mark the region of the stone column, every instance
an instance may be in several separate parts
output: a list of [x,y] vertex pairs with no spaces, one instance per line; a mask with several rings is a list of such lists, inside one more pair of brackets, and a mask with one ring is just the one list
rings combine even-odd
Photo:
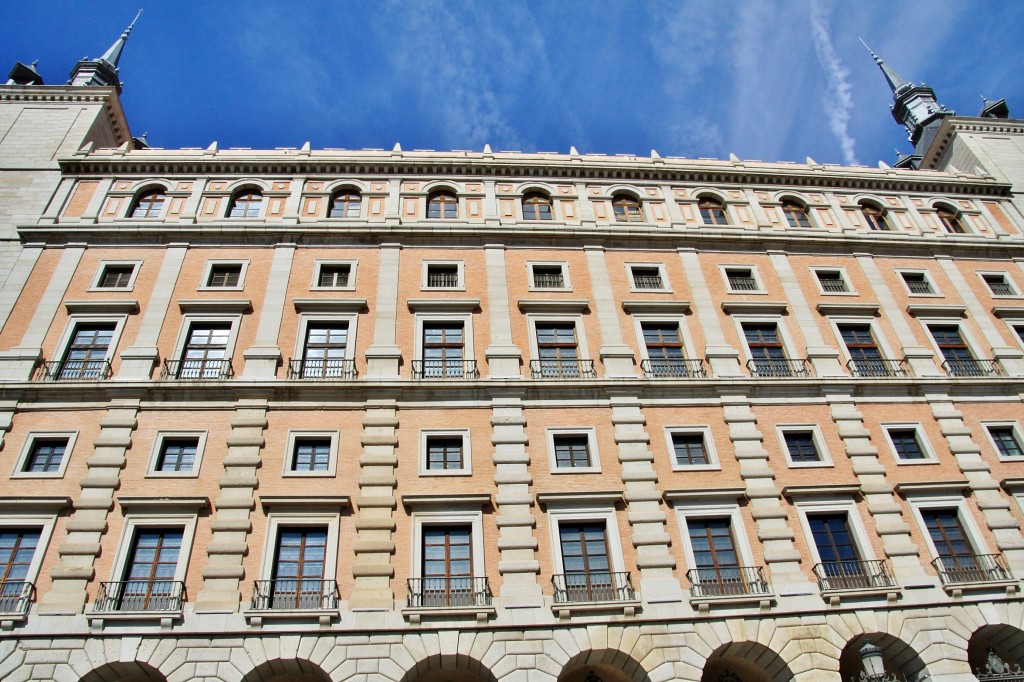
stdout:
[[530,457],[526,448],[528,444],[521,392],[503,392],[492,399],[492,442],[495,448],[492,458],[495,468],[495,473],[499,560],[498,569],[502,576],[501,598],[502,606],[509,608],[540,607],[543,603],[542,590],[537,580],[540,564],[536,557],[538,542],[534,535],[536,521],[532,514],[534,501],[530,491],[532,477],[529,472]]
[[781,492],[774,482],[775,474],[768,461],[769,456],[763,445],[763,437],[757,426],[757,421],[747,396],[739,392],[731,393],[723,389],[721,398],[724,418],[740,469],[739,473],[751,506],[751,514],[756,524],[757,537],[762,543],[764,561],[770,572],[772,584],[780,595],[811,590],[808,577],[800,568],[800,554],[793,545],[794,535],[788,523],[788,513],[782,502]]
[[374,343],[366,350],[368,379],[398,378],[401,350],[396,343],[396,334],[398,295],[398,279],[401,244],[381,244],[379,253],[380,257],[376,303],[376,314],[374,318]]
[[511,313],[509,297],[504,244],[489,244],[484,246],[487,271],[487,307],[489,318],[491,343],[484,352],[488,363],[488,377],[493,378],[521,378],[522,355],[520,349],[514,345],[511,329]]
[[635,377],[636,373],[633,352],[623,341],[618,313],[605,259],[604,248],[600,246],[585,246],[589,274],[591,279],[592,293],[602,339],[599,354],[607,377]]
[[224,473],[219,481],[220,493],[215,502],[215,515],[211,523],[212,537],[207,549],[208,561],[202,572],[205,584],[195,599],[195,611],[211,613],[237,611],[241,598],[240,583],[245,576],[243,561],[248,548],[247,539],[252,527],[250,515],[255,506],[255,492],[258,481],[257,473],[261,463],[261,450],[264,444],[264,431],[267,425],[267,401],[259,399],[248,399],[237,402],[231,422],[231,433],[228,439],[228,451],[223,461]]
[[246,349],[243,354],[246,363],[242,379],[270,379],[275,378],[282,356],[278,340],[296,244],[278,244],[275,249],[264,299],[260,311],[260,317],[255,340],[252,346]]
[[397,507],[395,468],[399,462],[396,455],[398,418],[396,402],[392,400],[369,400],[363,420],[362,453],[360,460],[359,495],[356,501],[358,512],[355,522],[357,535],[354,544],[355,560],[352,568],[355,581],[349,605],[354,609],[391,609],[395,607],[391,580],[394,574],[392,562],[395,546],[393,536],[396,526],[393,515]]
[[903,516],[903,506],[893,497],[894,489],[885,477],[885,467],[878,463],[878,450],[870,440],[870,431],[864,427],[863,415],[857,408],[853,395],[853,386],[833,386],[824,388],[838,434],[843,442],[846,456],[850,459],[853,471],[857,477],[869,514],[882,541],[883,549],[892,566],[897,585],[907,587],[933,584],[933,579],[926,574],[919,557],[919,550],[911,538],[911,528]]
[[149,379],[159,355],[157,345],[160,333],[168,311],[176,282],[180,272],[188,247],[180,244],[168,244],[164,254],[164,258],[151,295],[145,305],[139,330],[132,345],[124,349],[120,355],[122,362],[117,379]]
[[678,579],[674,576],[675,560],[670,551],[671,537],[666,531],[666,514],[662,507],[662,495],[657,486],[657,475],[653,466],[654,457],[649,448],[650,437],[644,427],[646,423],[639,399],[631,395],[616,395],[611,398],[612,415],[611,420],[615,429],[614,434],[624,487],[628,521],[632,530],[631,541],[636,550],[636,561],[640,574],[639,587],[643,598],[647,603],[674,602],[673,611],[678,610],[678,602],[684,600],[685,596]]
[[[131,433],[137,427],[138,399],[125,399],[112,402],[99,423],[101,431],[93,441],[94,452],[87,462],[87,473],[80,479],[81,493],[73,503],[73,514],[66,524],[67,538],[58,548],[59,562],[50,572],[52,587],[41,599],[38,608],[39,614],[72,614],[81,613],[87,597],[87,586],[96,577],[94,563],[101,550],[101,540],[107,529],[107,518],[114,505],[114,495],[119,485],[119,476],[126,463],[126,450],[131,444]],[[82,442],[78,455],[79,457],[88,446]]]
[[686,278],[690,286],[696,314],[695,324],[699,324],[703,330],[706,342],[705,353],[713,377],[736,377],[741,376],[738,351],[726,343],[716,308],[695,249],[691,248],[680,248],[679,252]]

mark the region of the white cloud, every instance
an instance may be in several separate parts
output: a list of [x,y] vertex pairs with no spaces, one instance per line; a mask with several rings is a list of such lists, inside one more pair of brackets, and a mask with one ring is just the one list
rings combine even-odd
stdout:
[[814,45],[819,62],[826,72],[828,87],[822,98],[825,110],[829,117],[829,126],[841,144],[844,161],[847,165],[858,165],[856,154],[856,142],[848,130],[853,106],[852,89],[848,79],[849,73],[836,53],[829,32],[828,21],[820,0],[811,0],[810,20]]

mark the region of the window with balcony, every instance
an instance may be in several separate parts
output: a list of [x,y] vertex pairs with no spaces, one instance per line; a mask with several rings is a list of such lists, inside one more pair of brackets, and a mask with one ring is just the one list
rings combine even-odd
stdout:
[[545,194],[537,193],[532,193],[523,197],[522,206],[523,219],[527,221],[548,221],[552,220],[552,205],[551,198]]
[[454,219],[458,218],[458,199],[454,194],[447,192],[435,192],[428,196],[427,207],[427,219]]
[[263,203],[263,196],[261,192],[257,190],[247,190],[235,195],[230,202],[227,215],[231,218],[256,218],[260,217],[261,210]]
[[324,320],[322,321],[309,321],[306,325],[301,357],[297,362],[293,360],[290,374],[291,378],[310,379],[354,379],[355,372],[354,363],[349,357],[349,322],[345,320]]
[[892,587],[893,581],[885,562],[865,558],[857,538],[858,533],[852,527],[848,511],[836,510],[806,514],[806,519],[819,563],[812,567],[822,591],[845,590],[863,590]]
[[667,432],[673,468],[677,470],[700,468],[717,468],[717,462],[710,441],[710,435],[706,429],[678,429],[672,428]]
[[808,212],[806,206],[793,200],[782,201],[781,207],[784,214],[789,225],[794,228],[810,228],[811,224]]
[[994,297],[1010,297],[1019,295],[1015,289],[1007,276],[1002,273],[985,273],[980,275]]
[[236,262],[230,263],[213,263],[209,265],[204,283],[204,288],[240,288],[242,280],[243,264]]
[[550,429],[547,433],[551,467],[552,473],[587,473],[600,471],[600,464],[597,452],[595,435],[592,429]]
[[134,281],[137,267],[137,263],[108,263],[102,265],[98,276],[93,286],[96,289],[116,289],[127,290],[132,288]]
[[159,218],[163,211],[167,196],[164,190],[159,189],[147,192],[141,195],[133,206],[131,213],[131,218]]
[[229,378],[232,374],[232,369],[228,351],[233,325],[229,322],[216,322],[196,321],[189,325],[186,339],[177,362],[168,361],[167,374],[171,378],[181,380],[200,380]]
[[466,320],[421,319],[420,359],[413,362],[413,377],[421,379],[468,379],[477,378],[476,361],[466,359],[467,347]]
[[891,227],[887,218],[887,214],[886,210],[873,204],[865,203],[861,203],[861,213],[869,229],[873,231],[891,231]]
[[535,325],[536,343],[538,359],[531,362],[531,369],[534,378],[565,378],[570,379],[591,378],[595,376],[592,360],[580,358],[576,326],[575,322],[546,322],[538,321]]
[[565,268],[563,264],[530,264],[531,287],[535,289],[556,289],[563,290],[569,288],[568,280],[565,273]]
[[616,222],[644,222],[643,210],[640,201],[636,198],[629,195],[621,194],[613,196],[612,202],[613,214]]
[[463,287],[462,276],[462,265],[459,261],[449,263],[424,263],[425,270],[423,288],[426,289],[455,289]]
[[751,268],[727,268],[724,270],[728,286],[730,292],[738,293],[751,292],[758,292],[762,291],[761,287]]
[[270,580],[258,581],[253,599],[253,608],[268,610],[316,610],[336,608],[336,581],[326,579],[328,528],[324,526],[278,526]]
[[580,602],[603,601],[613,601],[627,598],[624,593],[626,587],[618,578],[618,574],[612,571],[606,534],[606,525],[604,521],[588,522],[564,522],[559,524],[559,545],[564,574],[555,576],[555,601]]
[[870,323],[839,323],[837,327],[844,345],[850,358],[848,366],[854,376],[863,377],[889,377],[904,376],[906,372],[903,361],[883,357],[874,338]]
[[850,293],[850,289],[841,271],[837,270],[814,270],[815,274],[822,292],[827,293]]
[[967,230],[965,228],[961,213],[958,211],[949,207],[941,206],[937,208],[936,214],[945,231],[952,234],[965,234]]
[[913,295],[933,295],[936,293],[926,273],[914,271],[899,272],[909,293]]
[[361,196],[359,192],[351,189],[346,189],[336,193],[332,196],[328,213],[328,218],[359,218],[361,209]]
[[686,573],[691,585],[691,592],[693,597],[736,597],[746,595],[767,594],[770,590],[760,567],[744,566],[737,549],[730,517],[693,518],[688,516],[686,523],[689,546],[694,566]]
[[472,528],[468,525],[440,526],[424,526],[422,541],[423,545],[422,582],[420,593],[420,605],[425,607],[475,605],[476,601],[473,586]]
[[318,263],[316,270],[315,289],[346,289],[351,288],[352,263]]
[[807,372],[803,361],[788,359],[780,336],[777,324],[772,322],[744,322],[741,326],[750,357],[749,367],[755,377],[791,377],[806,376]]
[[33,583],[37,561],[36,555],[39,548],[42,532],[39,528],[0,527],[0,614],[27,614],[34,587]]
[[1024,457],[1024,449],[1018,429],[1015,423],[1002,423],[998,424],[983,424],[1001,459],[1015,459]]
[[109,377],[111,371],[108,359],[111,349],[112,342],[118,327],[116,322],[79,322],[75,326],[63,356],[57,366],[48,368],[48,378],[63,381],[84,381],[105,379]]
[[642,321],[640,327],[646,358],[642,359],[641,366],[646,376],[652,378],[702,378],[706,376],[702,361],[698,359],[687,359],[679,325],[677,321]]
[[913,425],[890,425],[885,427],[885,432],[898,462],[925,462],[934,459],[925,444],[917,426]]
[[668,288],[662,267],[658,265],[631,265],[629,267],[632,289],[638,291],[645,291],[649,290],[658,291],[666,291]]
[[420,462],[420,474],[428,476],[435,475],[467,475],[472,473],[469,432],[465,430],[438,430],[431,429],[421,431],[420,438],[421,455]]
[[708,225],[728,225],[728,220],[725,209],[724,204],[716,198],[705,196],[698,199],[698,209],[700,213],[703,224]]
[[943,584],[974,583],[1004,581],[1010,578],[1002,556],[997,554],[987,554],[980,551],[972,534],[967,531],[960,515],[964,510],[959,503],[955,506],[945,507],[919,507],[918,511],[929,538],[935,557],[933,564]]
[[960,326],[956,324],[929,324],[928,329],[944,359],[943,367],[949,375],[959,377],[974,377],[995,376],[1002,373],[995,361],[976,359],[968,346],[961,333]]
[[183,585],[175,579],[182,545],[183,529],[179,527],[169,528],[137,528],[122,580],[118,583],[107,583],[104,596],[114,604],[104,610],[127,611],[154,611],[175,610],[181,607]]

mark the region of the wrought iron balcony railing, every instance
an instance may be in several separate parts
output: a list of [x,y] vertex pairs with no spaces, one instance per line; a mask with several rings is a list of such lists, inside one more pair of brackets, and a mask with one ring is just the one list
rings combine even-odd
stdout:
[[770,587],[764,576],[763,568],[759,566],[737,567],[702,568],[690,569],[687,573],[687,577],[691,584],[691,596],[696,598],[703,597],[721,597],[770,594]]
[[430,577],[407,580],[408,591],[407,604],[408,608],[434,607],[483,607],[490,606],[492,602],[492,594],[487,577]]
[[762,358],[748,360],[747,366],[751,376],[758,378],[801,378],[810,376],[809,366],[806,359]]
[[109,379],[112,372],[110,362],[103,360],[64,360],[60,361],[44,361],[39,364],[33,377],[34,381],[93,381]]
[[735,291],[759,291],[759,286],[755,277],[745,276],[737,276],[731,275],[727,277],[730,290]]
[[634,275],[633,278],[635,288],[639,290],[659,290],[664,288],[664,284],[662,278],[658,275]]
[[184,598],[184,582],[169,580],[129,580],[101,583],[99,592],[93,606],[94,612],[116,612],[127,611],[150,612],[180,611]]
[[820,591],[837,590],[860,590],[893,587],[895,583],[885,560],[847,560],[835,562],[825,562],[817,564],[812,568],[817,579]]
[[706,378],[707,374],[703,359],[663,358],[641,360],[641,368],[644,372],[646,377],[651,378]]
[[336,609],[338,605],[338,595],[337,582],[332,580],[297,578],[299,579],[279,579],[255,581],[251,605],[253,610],[327,610]]
[[0,581],[0,614],[26,614],[34,595],[35,588],[33,583],[26,581]]
[[565,280],[563,274],[559,273],[542,273],[534,272],[533,277],[533,283],[535,288],[549,288],[560,289],[565,287]]
[[998,554],[981,554],[979,555],[962,555],[936,558],[932,563],[943,584],[962,583],[975,583],[1008,580],[1010,575],[1002,556]]
[[596,378],[596,374],[593,360],[587,359],[545,359],[541,360],[530,360],[532,378],[552,378],[575,379],[583,378],[590,379]]
[[629,601],[635,599],[635,593],[629,572],[596,571],[587,573],[576,573],[556,574],[552,576],[555,603],[567,603],[617,601]]
[[454,288],[459,286],[459,276],[457,272],[429,272],[427,276],[427,286],[433,288]]
[[947,360],[942,363],[942,368],[949,376],[958,377],[996,377],[1005,376],[1005,372],[1000,364],[997,360],[979,359],[962,359],[958,360]]
[[350,359],[293,359],[289,361],[288,379],[314,380],[351,380],[356,378],[355,361]]
[[234,375],[230,359],[217,359],[187,360],[164,360],[163,378],[186,381],[222,380],[230,378]]
[[414,360],[412,364],[412,375],[414,379],[475,379],[479,377],[475,360],[426,359],[428,360]]
[[897,360],[884,358],[858,358],[848,361],[847,366],[853,376],[863,378],[896,378],[909,376],[910,372],[906,362],[902,359]]

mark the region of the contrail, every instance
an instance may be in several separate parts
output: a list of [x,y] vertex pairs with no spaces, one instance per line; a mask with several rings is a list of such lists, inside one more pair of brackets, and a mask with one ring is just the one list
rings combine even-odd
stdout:
[[823,104],[830,117],[830,127],[840,142],[845,163],[850,166],[858,164],[855,149],[855,141],[848,131],[848,126],[853,106],[850,84],[847,79],[849,74],[834,50],[828,28],[827,18],[819,0],[812,0],[810,18],[813,34],[814,44],[818,59],[828,78],[829,86],[823,97]]

